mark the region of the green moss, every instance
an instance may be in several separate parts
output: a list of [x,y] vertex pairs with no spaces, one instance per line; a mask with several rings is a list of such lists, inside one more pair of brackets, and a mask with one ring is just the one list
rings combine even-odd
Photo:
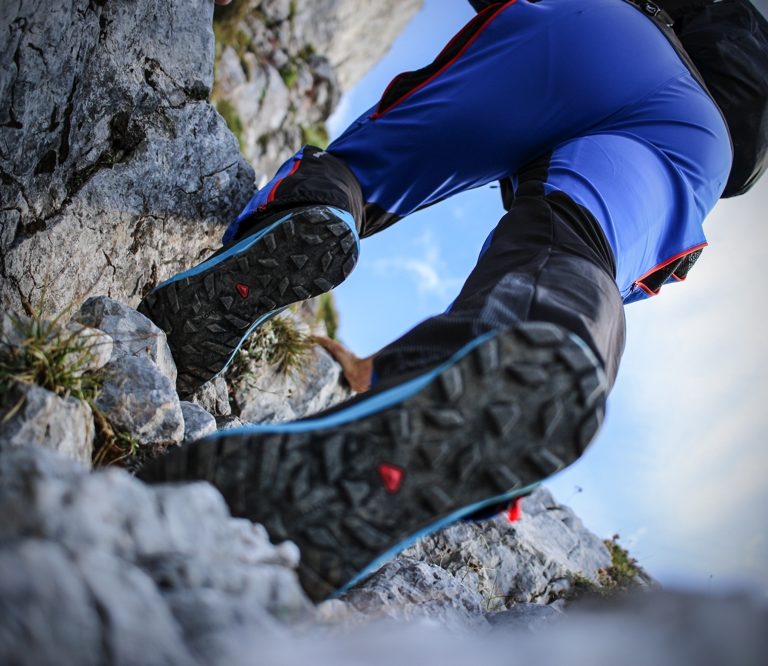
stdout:
[[339,324],[339,315],[336,307],[335,300],[331,292],[327,292],[318,297],[317,321],[322,322],[325,326],[328,337],[336,340]]
[[611,554],[611,565],[605,569],[598,571],[596,582],[578,573],[573,573],[568,577],[572,588],[561,597],[569,601],[579,600],[586,597],[593,598],[610,598],[622,595],[632,590],[645,588],[648,581],[647,576],[625,549],[618,544],[619,536],[615,535],[612,539],[603,541]]
[[307,61],[317,53],[316,48],[310,43],[306,43],[301,49],[298,53],[297,57],[303,61]]
[[308,127],[302,126],[300,127],[302,136],[302,143],[318,147],[318,148],[325,149],[329,145],[330,139],[327,128],[324,123],[319,123]]
[[218,111],[224,119],[228,127],[238,140],[241,152],[244,148],[244,125],[234,105],[228,99],[218,99],[214,102]]
[[626,549],[620,546],[618,542],[619,536],[615,534],[612,539],[603,541],[610,552],[612,562],[610,567],[603,573],[601,582],[603,585],[619,591],[625,591],[633,588],[638,587],[638,578],[643,578],[643,573],[635,559],[630,556]]
[[299,74],[297,65],[294,61],[290,61],[279,70],[280,75],[287,88],[293,88],[297,83]]

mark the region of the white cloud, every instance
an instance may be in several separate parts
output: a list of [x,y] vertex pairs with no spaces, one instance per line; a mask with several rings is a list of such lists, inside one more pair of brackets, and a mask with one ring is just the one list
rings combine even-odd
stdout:
[[437,240],[431,230],[427,229],[419,236],[414,239],[412,245],[415,252],[404,255],[397,255],[379,259],[373,262],[372,267],[375,272],[383,277],[400,276],[404,273],[409,274],[414,281],[418,293],[425,296],[435,296],[441,299],[449,299],[456,295],[463,282],[460,278],[449,275],[447,267],[441,258],[440,248]]

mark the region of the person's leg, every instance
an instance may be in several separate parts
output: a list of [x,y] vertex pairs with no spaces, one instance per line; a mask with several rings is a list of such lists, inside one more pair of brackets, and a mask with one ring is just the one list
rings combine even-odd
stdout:
[[[316,600],[360,577],[409,539],[519,494],[580,456],[597,431],[623,343],[623,318],[611,263],[612,249],[620,278],[689,237],[679,215],[711,195],[698,185],[695,164],[680,164],[696,153],[676,143],[696,101],[670,95],[664,82],[683,79],[687,70],[653,24],[631,6],[611,0],[547,0],[534,4],[521,1],[500,6],[500,13],[450,66],[354,125],[332,148],[358,180],[366,205],[362,233],[373,233],[398,217],[462,189],[517,172],[533,158],[557,147],[550,176],[531,180],[553,188],[526,194],[524,177],[515,202],[451,312],[426,336],[416,331],[415,354],[408,349],[408,335],[380,356],[379,371],[387,377],[372,391],[324,415],[294,423],[247,427],[222,433],[171,453],[142,472],[146,480],[208,479],[221,490],[234,513],[264,523],[273,539],[293,539],[302,550],[301,579]],[[624,150],[634,147],[651,160],[651,183],[641,162],[637,172],[616,167]],[[665,123],[666,136],[633,138],[632,134]],[[581,207],[588,196],[607,243]],[[719,138],[712,128],[702,125],[702,145]],[[659,89],[668,107],[644,104]],[[647,254],[627,252],[627,242],[651,249]],[[519,26],[535,26],[526,39],[519,40]],[[658,208],[672,210],[661,222],[653,220]],[[448,81],[457,72],[487,74]],[[459,119],[453,125],[448,110],[454,102]],[[654,188],[669,176],[673,180],[660,192]],[[602,128],[610,125],[615,135],[603,139]],[[509,38],[516,46],[511,53],[503,48]],[[618,214],[626,197],[629,213]],[[571,201],[552,190],[567,191]],[[613,182],[605,194],[598,187]]]

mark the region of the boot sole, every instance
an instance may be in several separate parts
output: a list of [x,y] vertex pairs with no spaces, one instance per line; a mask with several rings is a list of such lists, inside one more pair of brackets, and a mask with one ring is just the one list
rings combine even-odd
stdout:
[[177,389],[183,397],[225,370],[245,340],[256,328],[290,304],[327,292],[342,282],[353,271],[359,252],[359,241],[352,216],[344,211],[326,206],[313,206],[282,214],[260,231],[243,239],[224,252],[161,284],[143,299],[138,310],[165,331],[178,372]]
[[591,351],[579,340],[553,325],[528,323],[501,334],[489,334],[468,345],[447,362],[423,376],[322,418],[281,425],[247,427],[222,433],[173,451],[146,467],[138,476],[148,482],[207,479],[222,492],[233,514],[264,524],[274,542],[290,539],[301,548],[300,579],[309,596],[316,601],[339,594],[375,571],[382,563],[419,538],[486,507],[528,493],[534,485],[578,459],[602,423],[607,387],[605,376]]

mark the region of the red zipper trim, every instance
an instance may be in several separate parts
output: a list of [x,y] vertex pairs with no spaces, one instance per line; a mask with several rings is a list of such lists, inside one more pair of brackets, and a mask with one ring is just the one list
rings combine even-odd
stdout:
[[284,177],[279,180],[273,187],[268,196],[266,205],[273,202],[276,196],[277,190],[284,180],[294,174],[298,169],[300,165],[302,160],[296,160],[289,173]]
[[[662,287],[655,291],[653,291],[641,281],[674,262],[709,245],[707,242],[703,242],[703,243],[681,252],[666,260],[641,276],[635,282],[635,286],[639,287],[647,294],[651,296],[658,295]],[[673,272],[672,276],[678,281],[684,281],[685,278],[676,277]]]
[[[516,3],[518,0],[511,0],[500,7],[490,6],[477,15],[482,16],[485,12],[490,14],[488,19],[482,27],[477,31],[457,54],[439,70],[426,80],[408,92],[384,109],[375,112],[369,116],[369,119],[375,120],[399,105],[405,100],[420,90],[433,81],[442,74],[449,68],[460,58],[497,16],[508,7]],[[451,47],[460,36],[466,27],[464,27],[451,40],[441,51],[435,60],[439,60],[442,55]],[[391,88],[395,85],[400,77],[399,76],[391,81],[381,98],[386,98],[386,97]]]

